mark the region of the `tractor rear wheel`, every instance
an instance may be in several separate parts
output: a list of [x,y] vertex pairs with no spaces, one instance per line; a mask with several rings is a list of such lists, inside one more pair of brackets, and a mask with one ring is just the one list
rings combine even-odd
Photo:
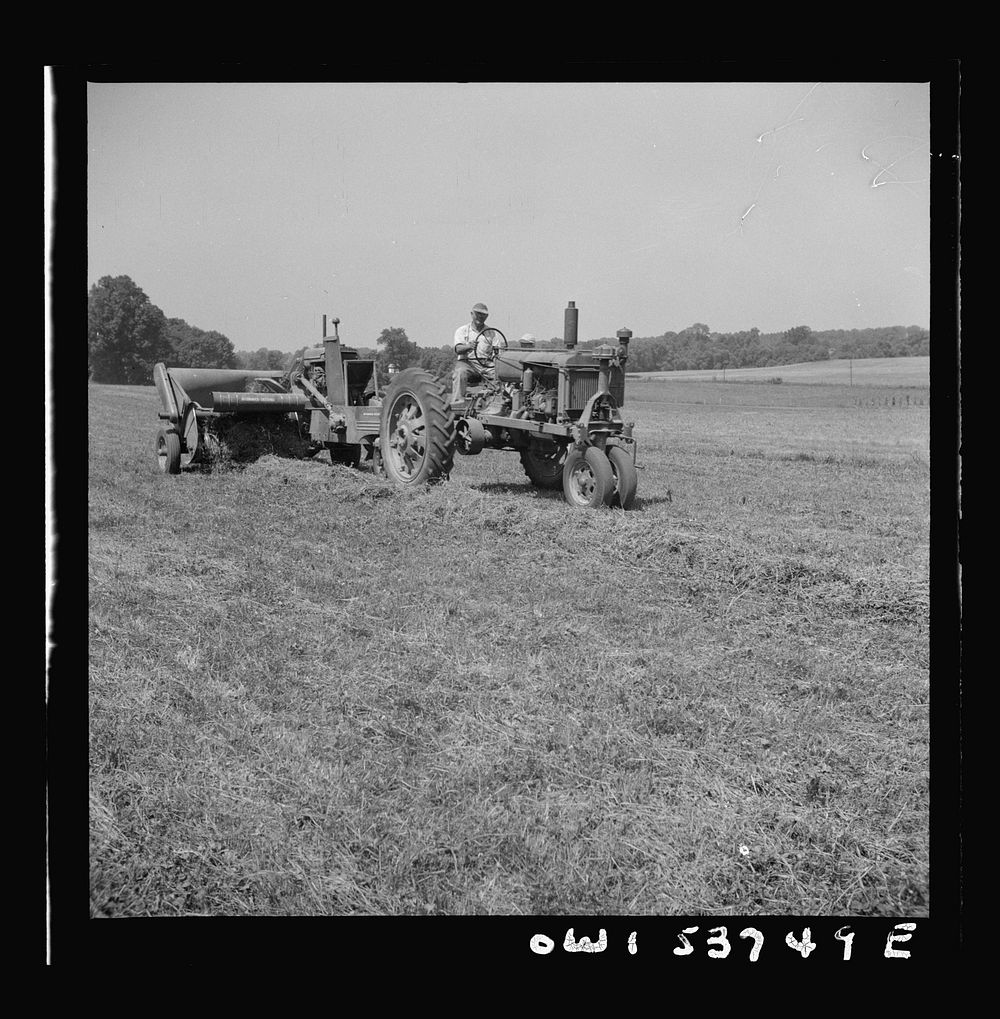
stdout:
[[175,432],[161,429],[157,435],[156,446],[156,451],[160,472],[167,474],[179,474],[181,467],[181,444],[179,435]]
[[520,452],[520,461],[526,474],[535,486],[545,489],[557,489],[562,485],[563,469],[568,448],[554,443],[535,443]]
[[609,461],[613,470],[615,483],[610,505],[627,510],[631,508],[635,499],[638,479],[637,472],[632,460],[627,451],[619,447],[608,447],[607,453]]
[[603,451],[594,446],[588,446],[585,452],[573,448],[567,455],[562,474],[564,495],[567,502],[576,507],[585,508],[595,508],[609,504],[615,489],[615,477],[609,460]]
[[453,465],[455,446],[455,419],[445,390],[428,371],[418,368],[408,368],[395,375],[385,395],[380,422],[380,442],[385,473],[388,480],[401,485],[429,483],[448,477]]

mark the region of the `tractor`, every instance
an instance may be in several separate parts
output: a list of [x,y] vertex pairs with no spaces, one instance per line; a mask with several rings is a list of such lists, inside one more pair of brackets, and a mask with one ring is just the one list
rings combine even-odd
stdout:
[[487,366],[470,354],[472,365],[485,371],[455,405],[442,382],[423,368],[406,368],[380,384],[375,362],[340,344],[337,317],[330,337],[324,315],[322,346],[303,351],[289,371],[255,371],[154,367],[154,381],[161,400],[161,426],[155,446],[161,471],[172,475],[204,454],[206,430],[218,416],[257,414],[291,415],[313,455],[327,448],[334,463],[358,466],[364,461],[397,486],[410,486],[446,480],[454,468],[454,455],[473,456],[488,449],[517,451],[526,476],[539,488],[561,490],[572,507],[633,507],[637,489],[636,448],[632,424],[623,420],[625,364],[632,332],[623,328],[616,333],[617,345],[605,344],[584,352],[577,349],[578,310],[571,301],[565,311],[563,341],[541,346],[525,343],[510,344],[499,328],[484,330],[494,336],[496,384],[488,382]]

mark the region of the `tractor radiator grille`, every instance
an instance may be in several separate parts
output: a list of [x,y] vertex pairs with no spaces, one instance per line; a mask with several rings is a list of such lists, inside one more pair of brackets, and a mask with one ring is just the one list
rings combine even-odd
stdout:
[[[568,405],[566,410],[582,410],[589,399],[598,392],[598,371],[583,371],[575,370],[570,373],[569,382]],[[612,367],[610,373],[609,387],[611,396],[619,407],[624,404],[624,371],[620,368]]]

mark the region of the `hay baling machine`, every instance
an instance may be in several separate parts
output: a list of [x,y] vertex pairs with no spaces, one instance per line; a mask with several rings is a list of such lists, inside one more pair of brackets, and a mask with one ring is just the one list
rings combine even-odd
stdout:
[[588,350],[577,350],[578,308],[568,302],[562,344],[508,343],[501,330],[492,326],[483,330],[493,341],[496,383],[489,382],[489,365],[469,354],[474,373],[465,399],[452,405],[449,390],[427,370],[407,367],[380,384],[374,360],[363,359],[341,343],[334,317],[332,337],[327,335],[327,319],[324,315],[322,345],[303,351],[289,371],[200,369],[154,366],[154,381],[162,403],[156,453],[161,471],[171,475],[205,456],[206,436],[214,420],[225,416],[280,415],[293,420],[311,456],[327,448],[334,463],[357,466],[366,461],[397,486],[419,485],[449,478],[456,454],[474,456],[488,449],[516,451],[531,483],[546,490],[562,488],[566,501],[576,507],[614,506],[631,509],[637,492],[636,446],[631,423],[623,420],[625,369],[631,330],[619,329],[615,345],[605,343]]

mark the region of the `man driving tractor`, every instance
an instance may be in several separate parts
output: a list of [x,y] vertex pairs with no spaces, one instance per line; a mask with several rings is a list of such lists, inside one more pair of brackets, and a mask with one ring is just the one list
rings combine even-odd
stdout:
[[452,404],[464,404],[468,382],[483,381],[494,396],[487,413],[499,413],[503,404],[503,392],[498,380],[495,362],[497,351],[506,348],[506,340],[497,331],[487,328],[485,323],[489,313],[485,304],[476,303],[471,312],[471,321],[457,329],[454,336],[454,347],[457,357],[453,372]]

